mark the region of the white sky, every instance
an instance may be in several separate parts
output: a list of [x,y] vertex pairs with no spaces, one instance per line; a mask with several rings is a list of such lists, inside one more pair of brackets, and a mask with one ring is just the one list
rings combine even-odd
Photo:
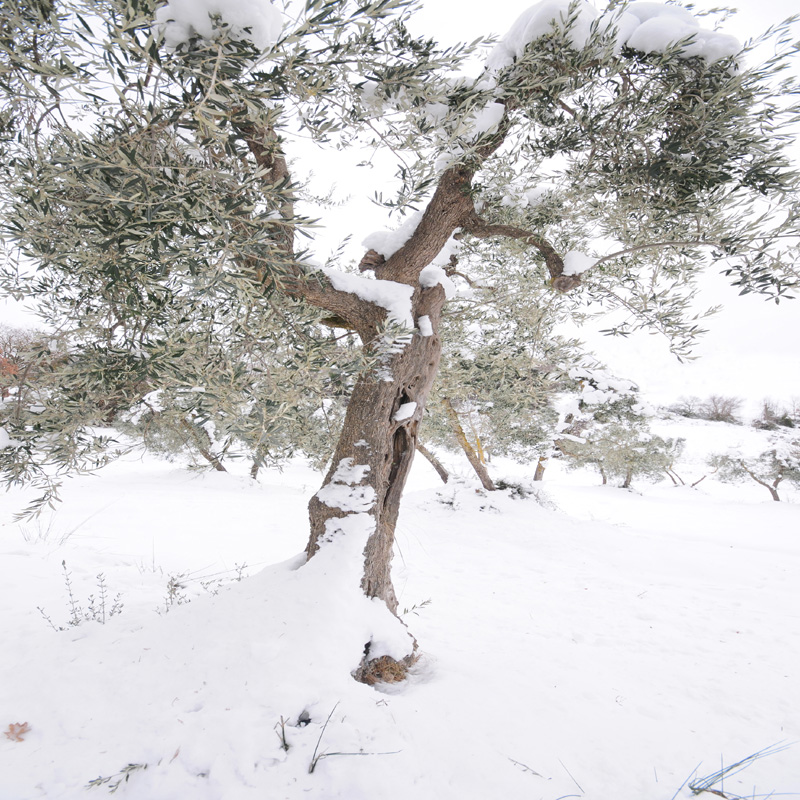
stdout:
[[[416,17],[416,30],[437,30],[440,41],[452,44],[458,41],[470,41],[479,36],[493,34],[502,35],[523,11],[533,3],[526,0],[493,0],[489,3],[482,0],[423,0],[423,9]],[[729,5],[737,10],[737,15],[726,24],[724,30],[744,40],[759,33],[771,25],[800,12],[797,0],[743,0]],[[708,2],[704,0],[695,0],[694,6],[699,9],[727,6],[726,2]],[[589,1],[599,9],[605,7],[606,3]]]
[[[584,329],[580,333],[619,376],[636,380],[655,402],[667,402],[685,393],[703,396],[713,393],[737,395],[746,398],[753,405],[763,397],[789,398],[800,394],[800,298],[777,306],[752,296],[740,297],[720,277],[711,275],[705,291],[701,307],[724,304],[724,311],[706,323],[710,331],[696,352],[700,359],[688,365],[678,365],[659,338],[642,335],[633,340],[608,339]],[[482,0],[426,0],[413,25],[416,32],[433,32],[447,44],[493,33],[502,35],[529,3],[516,0],[494,0],[488,5]],[[725,24],[724,31],[745,40],[798,11],[797,0],[744,0],[737,5],[739,13]],[[367,215],[375,218],[374,227],[383,227],[385,214],[375,207],[358,203],[359,211],[335,215],[333,242],[352,232],[357,243],[371,228],[370,224],[353,231],[348,223],[355,217],[362,223]],[[30,324],[30,319],[16,305],[0,301],[0,321],[12,324]],[[378,176],[361,173],[356,186],[348,173],[348,192],[368,195],[382,187],[369,180]],[[329,181],[337,181],[336,168],[332,158],[330,164],[315,167],[319,177],[326,181],[326,166],[331,166]],[[697,7],[712,6],[707,2],[696,2]],[[597,328],[609,327],[607,322],[597,324]]]

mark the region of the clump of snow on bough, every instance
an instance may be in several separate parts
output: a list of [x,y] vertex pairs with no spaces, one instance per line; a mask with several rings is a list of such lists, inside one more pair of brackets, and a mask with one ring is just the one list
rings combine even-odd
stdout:
[[22,442],[12,439],[9,435],[5,428],[0,427],[0,449],[19,447],[22,443]]
[[563,259],[564,268],[563,275],[578,275],[589,270],[594,264],[596,259],[591,257],[580,251],[568,251],[565,255]]
[[417,408],[417,402],[408,402],[399,406],[393,417],[393,421],[401,422],[411,418],[414,414]]
[[588,2],[573,3],[568,0],[543,0],[523,12],[487,59],[487,70],[491,73],[508,67],[522,57],[528,45],[537,39],[569,25],[568,38],[571,45],[577,50],[585,49],[595,31],[612,33],[614,50],[618,52],[625,46],[646,53],[664,53],[682,42],[679,53],[682,58],[699,57],[710,63],[738,55],[743,47],[735,37],[703,28],[691,12],[678,6],[652,2],[632,2],[622,11],[610,11],[600,15]]
[[404,328],[413,328],[413,323],[411,308],[411,299],[414,287],[393,281],[373,279],[342,272],[329,268],[323,268],[322,270],[336,290],[354,294],[363,300],[373,303],[385,309],[389,320]]
[[422,218],[422,212],[413,212],[396,230],[386,230],[376,231],[365,237],[362,243],[365,248],[373,250],[388,259],[404,245],[412,236],[416,230]]
[[162,31],[166,47],[173,50],[196,36],[210,41],[218,37],[221,29],[216,21],[217,16],[227,28],[231,38],[242,41],[249,41],[262,51],[268,49],[279,37],[284,24],[281,12],[267,0],[170,0],[166,4],[157,9],[155,17],[158,28]]
[[421,336],[426,337],[432,336],[434,332],[432,323],[430,318],[427,314],[419,317],[418,321],[418,325],[419,331]]

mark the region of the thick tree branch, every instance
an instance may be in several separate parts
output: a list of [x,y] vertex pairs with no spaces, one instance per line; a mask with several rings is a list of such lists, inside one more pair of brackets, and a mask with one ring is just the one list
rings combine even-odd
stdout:
[[740,460],[738,463],[741,467],[754,481],[768,489],[773,499],[774,500],[780,502],[780,498],[777,489],[784,475],[778,475],[772,485],[761,479],[752,471],[748,468],[744,462]]
[[464,231],[478,238],[487,238],[500,237],[520,240],[536,248],[544,258],[554,288],[561,292],[567,292],[580,284],[580,277],[576,275],[564,275],[564,263],[561,257],[549,242],[539,235],[521,228],[509,225],[488,223],[477,215],[473,214],[468,223],[462,227]]
[[[264,172],[264,182],[273,187],[278,187],[285,192],[285,199],[280,208],[281,219],[290,220],[294,217],[294,197],[290,190],[291,176],[279,139],[273,127],[269,125],[260,126],[252,122],[238,123],[238,128],[243,135],[246,143],[258,165]],[[286,255],[292,257],[294,253],[294,229],[291,223],[280,225],[279,244]]]
[[483,163],[501,147],[510,128],[510,121],[506,112],[498,125],[496,132],[486,138],[485,142],[476,148],[464,162],[450,167],[442,173],[433,196],[427,207],[419,224],[408,241],[383,264],[369,251],[363,259],[364,268],[374,268],[376,277],[416,286],[422,269],[429,265],[439,253],[456,230],[466,224],[475,214],[472,192],[472,179]]
[[328,277],[322,271],[306,272],[297,262],[287,265],[287,274],[276,276],[270,269],[271,263],[256,271],[267,276],[264,282],[265,290],[273,286],[281,292],[293,299],[302,300],[329,313],[332,319],[337,319],[337,327],[345,327],[353,329],[362,334],[376,329],[384,322],[387,312],[381,306],[361,298],[357,294],[336,289]]
[[384,263],[375,265],[374,269],[376,277],[416,286],[422,269],[429,265],[443,248],[455,230],[463,225],[474,211],[473,201],[471,195],[471,181],[475,170],[462,166],[448,168],[442,175],[435,192],[419,224],[409,240]]
[[449,474],[446,469],[435,455],[419,440],[416,441],[416,449],[425,457],[435,470],[445,484],[449,482]]
[[[386,317],[385,309],[362,299],[356,294],[335,289],[328,277],[320,271],[307,272],[297,260],[294,250],[294,196],[291,189],[291,174],[278,136],[271,125],[258,125],[252,122],[238,122],[237,126],[256,162],[263,172],[263,181],[270,190],[277,188],[284,193],[284,201],[280,207],[279,233],[276,237],[277,259],[268,254],[261,258],[251,258],[251,266],[265,288],[274,287],[294,299],[301,299],[329,313],[348,327],[361,331],[376,329]],[[284,274],[276,274],[276,260],[281,260]]]

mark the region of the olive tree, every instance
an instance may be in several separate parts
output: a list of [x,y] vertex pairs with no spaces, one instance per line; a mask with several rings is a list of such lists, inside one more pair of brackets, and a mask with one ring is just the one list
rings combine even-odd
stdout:
[[556,439],[556,446],[560,454],[565,457],[569,468],[589,467],[598,470],[604,485],[615,479],[621,488],[630,488],[635,477],[657,480],[672,475],[672,465],[682,452],[684,439],[664,439],[651,432],[649,420],[653,412],[640,398],[635,384],[616,378],[605,369],[596,365],[585,365],[571,370],[569,375],[580,383],[580,392],[562,411],[564,419]]
[[[540,286],[630,312],[616,334],[647,326],[669,337],[676,354],[686,354],[700,328],[691,311],[693,278],[716,261],[745,290],[784,296],[795,279],[786,245],[797,233],[795,177],[783,153],[786,127],[798,114],[787,100],[797,88],[785,68],[792,49],[786,27],[775,31],[774,55],[761,66],[732,38],[706,28],[681,6],[613,2],[601,13],[582,0],[538,3],[527,10],[486,56],[478,75],[465,73],[477,46],[447,48],[409,31],[410,0],[314,0],[287,4],[284,15],[271,3],[231,0],[210,16],[204,3],[159,4],[154,0],[7,0],[0,11],[0,139],[5,236],[9,247],[4,283],[17,296],[38,299],[45,321],[70,341],[144,365],[176,363],[199,318],[226,336],[220,311],[248,320],[254,334],[276,323],[272,299],[281,296],[318,310],[318,322],[358,333],[365,365],[353,387],[329,472],[310,504],[309,560],[323,551],[358,555],[363,593],[397,609],[389,569],[399,506],[442,350],[441,325],[451,255],[465,242],[471,247],[456,270],[467,278],[474,259],[490,265],[501,281],[510,256],[538,265]],[[377,201],[404,217],[399,229],[366,238],[360,262],[316,260],[302,181],[325,148],[380,152],[397,163],[397,176],[372,186]],[[17,476],[20,457],[36,464],[56,445],[66,448],[61,408],[32,420],[4,420],[3,466]],[[88,428],[77,425],[75,447],[90,455],[99,444]],[[368,679],[371,657],[368,643],[359,677]]]
[[712,456],[708,463],[723,482],[735,483],[747,478],[751,479],[768,490],[773,501],[779,502],[781,498],[778,491],[780,484],[784,482],[800,488],[800,440],[787,437],[772,437],[771,447],[756,456],[746,456],[740,453],[731,453]]

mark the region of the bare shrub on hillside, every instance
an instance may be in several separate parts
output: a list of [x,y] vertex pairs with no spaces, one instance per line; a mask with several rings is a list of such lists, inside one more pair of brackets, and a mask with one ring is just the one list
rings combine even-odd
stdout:
[[682,395],[677,402],[667,407],[669,412],[688,418],[700,418],[700,412],[703,404],[699,397],[693,396],[687,397]]
[[738,424],[742,423],[737,415],[742,405],[742,399],[720,395],[710,395],[705,401],[695,396],[683,396],[675,403],[666,408],[670,412],[687,418],[726,422],[732,424]]
[[741,424],[737,414],[742,404],[742,399],[718,395],[712,395],[702,404],[700,418],[712,421],[726,422],[732,424]]

